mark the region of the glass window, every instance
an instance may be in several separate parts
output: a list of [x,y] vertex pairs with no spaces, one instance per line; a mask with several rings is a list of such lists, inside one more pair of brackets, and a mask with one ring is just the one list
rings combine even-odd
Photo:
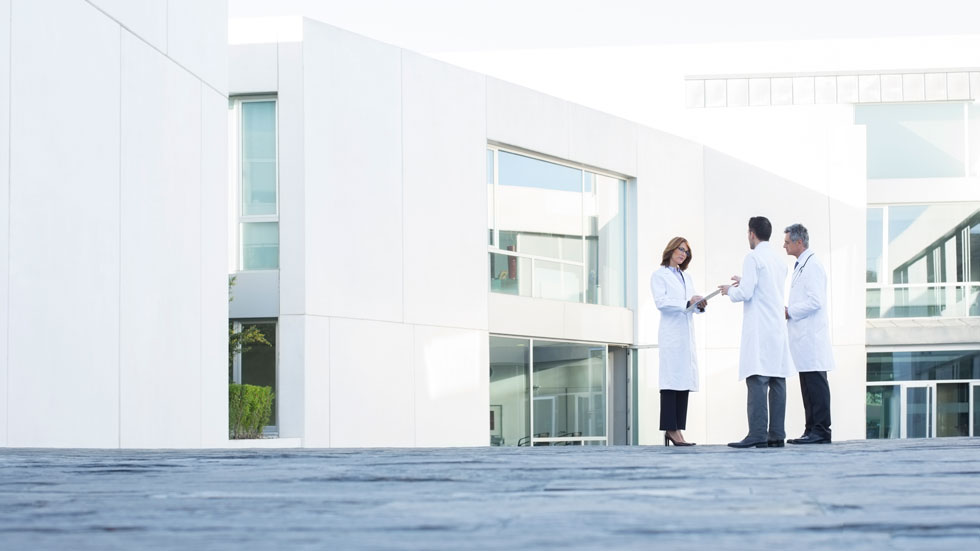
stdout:
[[932,387],[906,387],[906,416],[907,438],[931,438],[933,434],[932,427],[932,411],[933,391]]
[[[926,205],[888,206],[888,262],[894,284],[948,283],[980,281],[980,266],[980,221],[980,203],[963,202]],[[869,257],[871,248],[871,238],[869,232]]]
[[883,239],[883,208],[867,208],[867,258],[866,281],[870,283],[881,282],[879,274],[881,273]]
[[530,339],[507,338],[491,336],[489,349],[490,369],[490,446],[507,446],[528,445],[530,441],[529,385],[530,367]]
[[277,344],[276,321],[258,322],[239,321],[232,324],[242,332],[250,327],[255,327],[265,338],[270,344],[256,343],[249,345],[240,355],[240,370],[235,370],[230,382],[259,386],[271,387],[273,394],[272,415],[269,422],[270,426],[277,426]]
[[279,237],[277,222],[259,222],[255,223],[242,223],[242,270],[263,270],[278,269]]
[[966,119],[963,102],[940,102],[867,105],[855,105],[855,123],[867,126],[867,175],[869,179],[888,178],[965,177]]
[[[487,159],[491,166],[496,158],[496,173],[488,166],[488,200],[491,204],[490,223],[490,244],[497,249],[514,253],[516,258],[529,260],[504,270],[504,256],[491,252],[491,291],[543,298],[626,307],[626,180],[619,179],[503,150],[489,149]],[[518,278],[513,267],[525,271]],[[501,276],[506,270],[508,282]]]
[[973,385],[973,436],[980,436],[980,385]]
[[533,369],[534,437],[541,438],[606,436],[605,376],[606,368],[606,350],[604,346],[574,343],[542,341],[536,340],[533,344]]
[[919,351],[897,352],[879,352],[867,353],[867,382],[890,381],[966,380],[980,379],[980,350],[962,350],[960,351]]
[[897,385],[886,385],[882,386],[868,386],[866,393],[867,398],[866,411],[866,438],[871,439],[901,438],[901,406],[900,393],[901,387]]
[[969,430],[970,414],[969,383],[938,383],[936,391],[936,436],[943,437],[970,436]]
[[586,235],[589,258],[588,264],[589,275],[587,295],[587,303],[624,307],[626,303],[626,181],[601,175],[594,175],[595,185],[593,194],[586,193],[586,211],[588,230]]
[[494,230],[495,226],[494,219],[494,151],[488,148],[486,158],[487,168],[488,212],[489,244],[494,245]]
[[241,103],[242,201],[242,214],[246,216],[277,214],[277,186],[276,105],[275,101],[247,101]]

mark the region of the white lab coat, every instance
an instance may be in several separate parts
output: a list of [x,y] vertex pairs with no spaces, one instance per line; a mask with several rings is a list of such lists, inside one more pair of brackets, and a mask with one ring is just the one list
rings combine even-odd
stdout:
[[660,360],[659,389],[698,391],[699,382],[693,323],[693,313],[686,312],[687,301],[696,294],[691,276],[683,272],[684,282],[667,267],[662,267],[652,274],[650,282],[651,291],[658,309],[661,315],[659,329],[659,356]]
[[732,302],[744,302],[739,371],[739,380],[755,375],[785,378],[795,373],[788,345],[783,298],[783,288],[788,269],[783,258],[777,255],[768,241],[761,241],[745,257],[739,286],[729,288],[728,295]]
[[796,369],[801,372],[830,371],[834,366],[829,328],[827,305],[827,277],[823,266],[810,250],[805,250],[798,258],[796,267],[791,277],[791,287],[788,304],[789,319],[787,325],[790,349]]

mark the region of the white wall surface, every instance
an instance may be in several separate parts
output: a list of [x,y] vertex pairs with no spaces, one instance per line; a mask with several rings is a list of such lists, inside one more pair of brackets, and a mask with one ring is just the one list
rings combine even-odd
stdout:
[[[75,0],[35,2],[14,0],[11,17],[10,180],[10,319],[17,321],[9,327],[8,446],[79,446],[110,447],[119,446],[119,343],[120,45],[120,27],[88,4]],[[68,103],[65,90],[73,90]]]
[[280,285],[278,298],[281,312],[288,314],[302,314],[308,311],[306,300],[312,290],[307,288],[308,275],[309,233],[306,222],[311,212],[316,218],[321,214],[322,204],[307,204],[305,153],[306,149],[305,126],[304,65],[303,44],[299,43],[278,44],[277,53],[278,127],[279,177]]
[[229,92],[235,94],[269,93],[278,90],[279,44],[247,44],[228,47],[229,59]]
[[425,447],[452,446],[485,446],[488,440],[487,432],[489,403],[489,339],[486,331],[414,326],[414,337],[415,445]]
[[488,256],[486,252],[487,230],[485,77],[405,51],[402,58],[403,231],[401,235],[404,249],[404,321],[411,323],[486,330],[487,325],[487,292]]
[[333,318],[330,324],[329,358],[330,372],[330,444],[334,447],[410,447],[415,445],[416,414],[415,381],[413,362],[415,358],[413,328],[405,324]]
[[306,220],[307,276],[317,284],[307,286],[306,313],[401,322],[403,318],[403,233],[401,52],[396,48],[308,20],[304,33],[304,98],[316,98],[305,103],[304,121],[305,125],[306,203],[313,214]]
[[[4,403],[0,444],[12,446],[71,447],[178,447],[227,442],[225,226],[226,184],[226,98],[167,56],[160,30],[168,28],[164,3],[67,0],[40,2],[15,0],[0,4],[0,26],[10,29],[9,52],[0,52],[2,77],[0,103],[3,153],[10,150],[8,206],[7,170],[3,169],[3,269],[4,320],[17,319],[4,333]],[[221,14],[217,35],[223,34],[225,2],[200,3],[185,15]],[[195,55],[225,60],[223,37],[216,48]]]
[[[9,322],[8,287],[9,265],[8,261],[9,239],[9,134],[10,111],[3,106],[9,106],[10,76],[10,41],[0,38],[0,131],[0,186],[0,397],[3,401],[0,411],[0,447],[5,446],[7,441],[7,421],[9,400],[7,392],[8,362],[8,326]],[[0,5],[0,37],[10,37],[10,0],[1,0]]]
[[167,0],[167,54],[170,58],[220,93],[226,94],[228,83],[228,21],[226,0]]
[[[124,30],[122,34],[122,180],[120,214],[121,277],[120,286],[120,446],[125,447],[185,447],[200,444],[201,274],[201,169],[202,163],[201,82]],[[189,251],[193,254],[174,255],[164,251]]]

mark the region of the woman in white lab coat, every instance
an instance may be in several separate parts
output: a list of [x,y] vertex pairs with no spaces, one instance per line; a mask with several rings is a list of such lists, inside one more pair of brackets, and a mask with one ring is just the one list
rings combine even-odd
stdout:
[[[703,312],[706,304],[701,296],[696,294],[692,279],[686,272],[692,258],[692,250],[687,240],[681,237],[674,237],[667,245],[663,252],[661,266],[651,277],[651,290],[657,307],[661,314],[659,330],[659,384],[661,399],[660,429],[665,431],[665,445],[688,446],[695,444],[686,442],[681,431],[686,428],[687,405],[689,392],[698,390],[698,372],[694,340],[693,317],[694,311]],[[698,304],[692,311],[687,309],[693,304]]]

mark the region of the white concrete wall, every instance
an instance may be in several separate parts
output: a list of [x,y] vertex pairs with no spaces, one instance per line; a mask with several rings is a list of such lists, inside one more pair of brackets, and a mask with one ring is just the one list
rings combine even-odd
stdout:
[[0,129],[5,130],[0,132],[0,352],[0,397],[4,404],[0,408],[0,447],[5,446],[7,442],[7,424],[9,403],[8,390],[8,338],[9,316],[8,290],[9,270],[8,254],[9,250],[9,136],[10,111],[3,106],[9,106],[10,78],[10,40],[3,37],[10,37],[10,0],[1,0],[0,5]]
[[[16,446],[141,447],[194,447],[226,441],[227,399],[224,351],[226,298],[224,267],[225,144],[225,2],[168,3],[65,0],[42,2],[15,0],[0,5],[5,28],[9,21],[9,66],[0,71],[9,82],[10,97],[0,97],[1,112],[12,114],[0,127],[9,143],[9,206],[3,193],[11,234],[3,239],[5,276],[4,295],[13,298],[3,309],[10,341],[5,344],[5,445]],[[196,61],[173,58],[182,47],[194,49]]]

